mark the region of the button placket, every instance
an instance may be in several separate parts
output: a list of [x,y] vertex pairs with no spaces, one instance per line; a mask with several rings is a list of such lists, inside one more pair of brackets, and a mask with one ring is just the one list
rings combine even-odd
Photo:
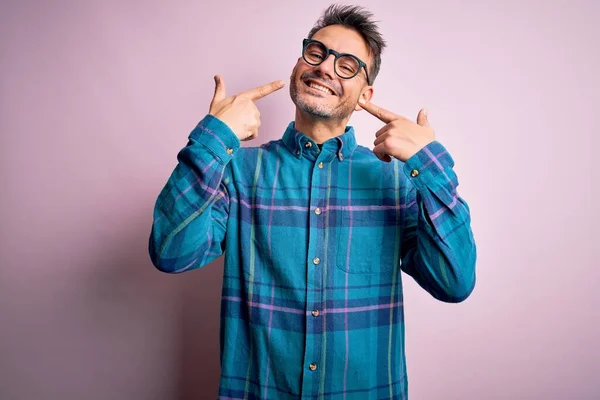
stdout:
[[[305,316],[308,332],[318,330],[320,311],[323,301],[323,289],[324,259],[326,255],[324,245],[325,232],[323,219],[327,214],[322,206],[326,204],[325,197],[327,192],[320,187],[322,182],[325,178],[323,171],[326,153],[321,151],[316,144],[309,141],[304,141],[299,144],[299,148],[310,160],[314,160],[313,169],[310,174],[309,189],[308,229],[309,235],[307,273],[307,293],[305,307]],[[302,390],[310,391],[313,386],[320,384],[321,374],[310,374],[318,369],[319,356],[323,345],[323,337],[319,334],[307,335],[305,341],[304,358],[311,364],[303,366],[306,374]]]

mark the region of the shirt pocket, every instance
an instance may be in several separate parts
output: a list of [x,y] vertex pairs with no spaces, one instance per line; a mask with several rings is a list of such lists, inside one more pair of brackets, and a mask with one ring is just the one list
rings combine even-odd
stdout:
[[399,239],[399,232],[396,214],[394,210],[378,210],[371,212],[352,212],[344,209],[341,216],[341,223],[338,227],[336,259],[336,267],[349,274],[356,274],[373,275],[391,272],[397,264],[394,260],[399,259],[400,244]]

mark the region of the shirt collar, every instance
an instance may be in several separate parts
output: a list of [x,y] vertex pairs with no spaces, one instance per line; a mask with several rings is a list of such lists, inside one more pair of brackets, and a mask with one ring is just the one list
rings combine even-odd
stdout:
[[[304,134],[296,130],[294,121],[291,121],[283,135],[282,139],[285,145],[288,149],[295,157],[300,158],[304,157],[315,161],[318,156],[319,150],[316,142]],[[342,135],[329,139],[323,143],[322,151],[332,151],[337,157],[341,163],[345,159],[350,158],[357,146],[354,129],[352,126],[346,126],[345,131]]]

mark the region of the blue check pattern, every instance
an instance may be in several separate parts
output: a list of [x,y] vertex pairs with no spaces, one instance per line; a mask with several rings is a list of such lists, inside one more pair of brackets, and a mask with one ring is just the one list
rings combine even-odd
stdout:
[[149,244],[150,259],[159,270],[170,273],[180,273],[202,267],[224,255],[220,342],[221,372],[218,399],[408,399],[408,385],[405,350],[402,270],[435,298],[445,302],[461,302],[469,296],[475,285],[476,247],[470,225],[470,212],[466,201],[458,195],[454,161],[443,144],[433,141],[404,163],[395,159],[389,163],[379,161],[370,149],[357,144],[353,127],[320,146],[290,123],[281,138],[256,147],[243,147],[235,134],[219,119],[208,114],[191,132],[188,143],[178,154],[178,163],[156,201]]

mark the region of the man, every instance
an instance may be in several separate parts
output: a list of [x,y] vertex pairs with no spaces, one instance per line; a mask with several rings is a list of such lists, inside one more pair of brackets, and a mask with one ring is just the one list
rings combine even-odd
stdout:
[[[471,233],[469,207],[457,193],[458,183],[448,151],[436,140],[424,109],[419,112],[416,123],[372,104],[373,84],[379,70],[381,53],[385,45],[369,12],[353,6],[330,6],[310,33],[290,78],[290,95],[297,108],[295,118],[279,139],[257,147],[240,148],[240,141],[257,138],[260,117],[254,101],[282,88],[281,80],[228,98],[222,78],[215,77],[216,87],[209,113],[191,133],[188,144],[178,155],[178,164],[157,200],[149,246],[152,261],[162,272],[177,273],[202,267],[225,253],[221,317],[221,373],[219,399],[406,399],[408,394],[404,344],[402,269],[437,299],[447,302],[461,302],[472,292],[475,282],[476,247]],[[385,123],[375,136],[373,151],[357,144],[353,128],[346,125],[353,111],[364,109]]]

